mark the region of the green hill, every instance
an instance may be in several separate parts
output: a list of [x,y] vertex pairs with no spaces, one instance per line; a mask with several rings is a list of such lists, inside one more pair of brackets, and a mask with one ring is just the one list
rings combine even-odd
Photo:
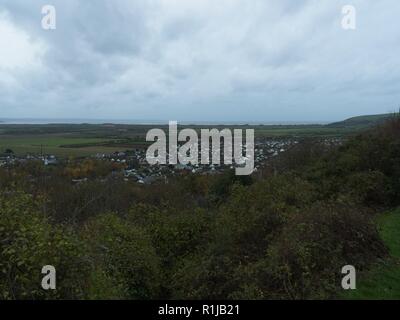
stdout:
[[360,127],[367,127],[376,125],[383,122],[389,118],[394,116],[394,114],[390,113],[386,114],[370,115],[368,115],[352,117],[343,121],[332,123],[326,126],[334,128]]

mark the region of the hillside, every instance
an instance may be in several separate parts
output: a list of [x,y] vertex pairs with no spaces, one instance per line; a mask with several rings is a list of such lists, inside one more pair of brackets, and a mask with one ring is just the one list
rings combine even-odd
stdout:
[[352,117],[342,121],[332,123],[327,125],[327,127],[336,128],[347,128],[351,127],[353,128],[358,127],[360,128],[373,126],[375,125],[383,122],[394,115],[391,113],[387,114],[369,115],[368,115]]

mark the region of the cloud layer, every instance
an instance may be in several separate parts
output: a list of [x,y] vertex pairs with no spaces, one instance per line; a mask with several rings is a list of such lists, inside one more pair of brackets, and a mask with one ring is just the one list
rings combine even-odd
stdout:
[[357,30],[351,31],[341,29],[342,7],[347,1],[292,0],[143,0],[51,1],[57,11],[57,30],[45,31],[41,27],[43,1],[3,0],[0,8],[0,117],[14,117],[142,119],[217,121],[331,121],[354,115],[394,111],[400,105],[400,64],[398,58],[400,51],[400,2],[392,0],[355,0],[351,3],[357,10]]

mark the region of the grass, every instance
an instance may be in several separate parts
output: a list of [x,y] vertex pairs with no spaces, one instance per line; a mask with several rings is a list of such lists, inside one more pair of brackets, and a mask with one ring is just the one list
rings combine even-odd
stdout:
[[329,124],[328,127],[334,127],[338,128],[343,127],[357,128],[367,127],[381,123],[386,120],[394,116],[395,116],[394,112],[393,114],[382,114],[376,115],[358,116],[347,119],[343,121],[338,122]]
[[271,127],[266,126],[266,128],[258,127],[255,130],[256,136],[271,137],[338,137],[342,136],[348,132],[344,129],[331,128],[322,126],[285,126],[279,127],[269,126]]
[[[158,127],[168,133],[168,125],[134,125],[112,124],[100,124],[96,125],[86,124],[11,125],[0,123],[0,153],[10,148],[16,155],[35,154],[40,154],[42,147],[45,154],[53,154],[60,157],[77,156],[89,156],[98,153],[107,153],[146,146],[145,137],[148,130]],[[321,125],[245,125],[238,126],[214,125],[204,126],[196,125],[192,129],[213,128],[246,129],[251,128],[255,129],[256,138],[265,137],[281,138],[286,137],[298,137],[302,138],[309,137],[338,137],[347,135],[356,132],[350,128],[338,128]],[[180,130],[188,126],[180,126]]]
[[[16,155],[24,155],[28,153],[35,154],[40,154],[42,149],[44,154],[53,154],[59,156],[84,156],[104,152],[112,152],[116,148],[112,148],[103,146],[97,146],[96,144],[110,141],[110,139],[75,137],[68,137],[56,135],[46,135],[20,136],[0,136],[0,152],[4,152],[7,148],[13,150]],[[79,147],[83,144],[89,145],[87,147]],[[70,146],[68,148],[62,147],[66,145]]]
[[384,262],[375,265],[371,270],[366,273],[361,275],[357,282],[357,289],[355,290],[347,291],[343,297],[346,299],[368,299],[372,300],[383,299],[387,300],[400,299],[400,209],[380,216],[378,220],[378,227],[381,238],[389,249],[390,257]]

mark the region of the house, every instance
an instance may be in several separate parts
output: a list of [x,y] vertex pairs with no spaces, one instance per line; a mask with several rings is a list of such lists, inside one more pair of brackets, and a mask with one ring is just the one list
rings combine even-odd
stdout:
[[45,166],[50,165],[56,165],[58,162],[57,158],[53,155],[49,155],[51,156],[44,157],[43,161]]

